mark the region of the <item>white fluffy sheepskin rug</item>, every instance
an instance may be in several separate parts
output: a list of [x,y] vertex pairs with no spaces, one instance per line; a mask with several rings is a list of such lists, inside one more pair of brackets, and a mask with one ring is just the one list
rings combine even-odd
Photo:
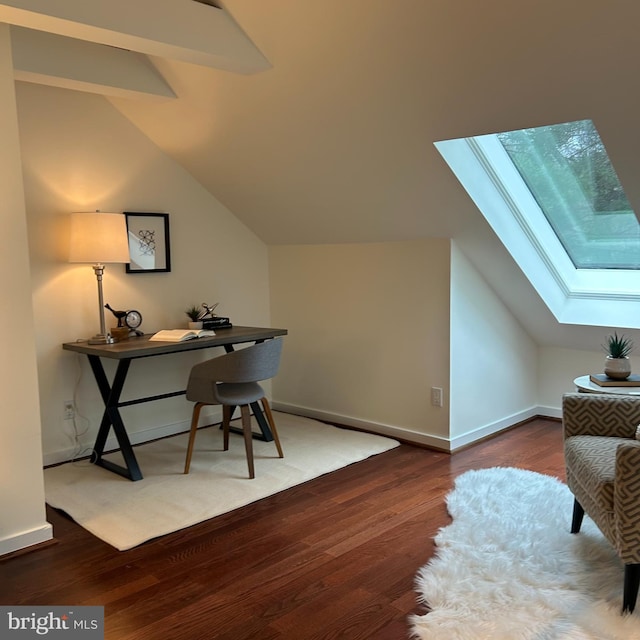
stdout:
[[612,548],[586,515],[580,534],[569,534],[573,498],[567,486],[553,477],[515,468],[492,468],[466,472],[456,479],[454,490],[447,496],[447,506],[454,523],[440,530],[435,539],[437,550],[433,559],[417,573],[416,586],[420,601],[429,609],[428,613],[410,618],[412,637],[424,640],[640,640],[640,601],[633,615],[621,616],[623,577],[623,567]]

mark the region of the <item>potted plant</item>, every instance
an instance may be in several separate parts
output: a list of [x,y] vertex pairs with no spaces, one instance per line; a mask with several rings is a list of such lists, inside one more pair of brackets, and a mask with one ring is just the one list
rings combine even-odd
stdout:
[[607,336],[607,340],[606,345],[602,345],[607,354],[604,371],[607,376],[614,379],[621,380],[628,378],[631,372],[631,366],[629,356],[633,348],[633,342],[623,334],[619,337],[615,331],[614,334]]
[[190,321],[188,324],[188,329],[202,329],[202,321],[198,320],[201,312],[201,308],[195,305],[192,305],[185,310],[185,314],[189,317]]

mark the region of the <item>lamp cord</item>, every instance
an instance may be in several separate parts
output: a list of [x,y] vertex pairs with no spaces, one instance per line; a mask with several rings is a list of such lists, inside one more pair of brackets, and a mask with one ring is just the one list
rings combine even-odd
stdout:
[[[75,464],[90,464],[90,460],[82,460],[82,458],[91,457],[93,453],[93,446],[86,447],[81,441],[81,438],[88,433],[91,422],[78,408],[78,390],[82,379],[83,371],[82,363],[83,361],[81,354],[76,354],[76,362],[77,374],[73,392],[73,399],[74,415],[71,420],[72,428],[72,434],[69,436],[73,444],[73,451],[70,461]],[[78,422],[84,422],[85,426],[81,427]]]

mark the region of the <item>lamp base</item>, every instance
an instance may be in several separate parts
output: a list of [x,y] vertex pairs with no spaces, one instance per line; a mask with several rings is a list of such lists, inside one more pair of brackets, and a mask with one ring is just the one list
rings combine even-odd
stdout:
[[107,334],[106,335],[102,334],[97,334],[88,340],[88,344],[114,344],[116,341],[111,335]]

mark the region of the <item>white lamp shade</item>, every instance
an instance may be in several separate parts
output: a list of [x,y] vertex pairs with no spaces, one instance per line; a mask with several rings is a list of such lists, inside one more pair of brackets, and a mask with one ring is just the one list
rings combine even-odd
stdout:
[[69,262],[96,263],[128,263],[130,260],[125,217],[124,214],[95,212],[91,213],[71,213],[71,224]]

